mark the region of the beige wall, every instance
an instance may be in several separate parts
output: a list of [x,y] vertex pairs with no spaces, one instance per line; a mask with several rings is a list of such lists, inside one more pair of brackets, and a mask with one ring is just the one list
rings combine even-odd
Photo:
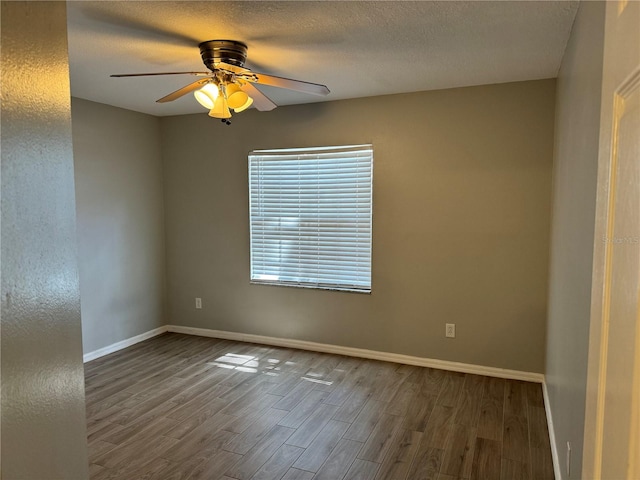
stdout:
[[9,480],[26,479],[79,480],[88,478],[79,292],[76,253],[74,183],[70,113],[65,3],[61,2],[1,2],[2,83],[1,284],[2,478]]
[[604,2],[581,2],[558,77],[554,158],[553,203],[550,274],[548,334],[546,357],[546,379],[560,463],[563,476],[567,441],[572,443],[571,476],[562,478],[581,478],[591,295],[592,264],[594,241],[595,214],[601,86],[603,60]]
[[[544,357],[549,237],[550,191],[554,119],[554,79],[283,107],[268,114],[252,111],[235,116],[230,127],[203,114],[162,118],[162,151],[164,162],[168,276],[169,322],[174,324],[297,339],[534,372],[544,371]],[[254,285],[249,285],[249,255],[247,153],[253,149],[368,143],[374,144],[373,293],[369,295]],[[457,323],[457,339],[444,338],[445,322]],[[203,310],[194,310],[194,296],[203,298]]]
[[72,108],[77,208],[77,227],[84,352],[88,353],[164,325],[165,281],[164,220],[159,118],[147,115],[74,98]]

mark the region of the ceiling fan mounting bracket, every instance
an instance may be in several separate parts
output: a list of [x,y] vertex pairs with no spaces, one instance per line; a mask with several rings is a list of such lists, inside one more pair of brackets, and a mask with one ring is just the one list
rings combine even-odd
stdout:
[[243,67],[247,57],[247,45],[241,42],[230,40],[209,40],[199,44],[201,56],[204,63],[211,71],[215,70],[215,64],[224,63],[240,67]]

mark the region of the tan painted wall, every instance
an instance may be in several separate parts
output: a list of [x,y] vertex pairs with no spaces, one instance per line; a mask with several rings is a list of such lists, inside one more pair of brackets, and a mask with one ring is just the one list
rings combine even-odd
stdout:
[[546,379],[560,463],[564,475],[567,441],[572,442],[571,476],[566,478],[581,478],[591,298],[592,267],[594,239],[601,87],[603,60],[604,2],[581,2],[559,74],[557,90],[556,128],[554,152],[553,203],[550,274],[548,335],[546,357]]
[[163,198],[159,119],[148,115],[74,98],[72,103],[73,141],[75,163],[78,245],[84,352],[87,353],[143,333],[166,324],[164,313],[165,297],[165,267]]
[[66,28],[66,11],[64,2],[1,2],[2,83],[1,284],[2,478],[9,480],[26,479],[79,480],[88,478],[80,310],[76,247],[74,186]]
[[[202,114],[161,119],[165,178],[169,322],[174,324],[290,338],[534,372],[544,371],[544,357],[555,80],[544,80],[284,107],[269,113],[250,111],[237,115],[229,127]],[[249,285],[249,250],[247,153],[253,149],[368,143],[374,144],[373,293],[369,295],[254,285]],[[445,322],[457,323],[457,339],[444,338]],[[203,298],[203,310],[194,310],[194,296]]]

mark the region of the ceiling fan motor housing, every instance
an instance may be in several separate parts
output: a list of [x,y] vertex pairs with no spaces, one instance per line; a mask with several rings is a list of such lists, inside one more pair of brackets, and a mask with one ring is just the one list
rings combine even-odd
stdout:
[[240,67],[243,67],[247,56],[247,45],[241,42],[230,40],[209,40],[199,44],[202,59],[207,68],[213,71],[216,64],[221,62]]

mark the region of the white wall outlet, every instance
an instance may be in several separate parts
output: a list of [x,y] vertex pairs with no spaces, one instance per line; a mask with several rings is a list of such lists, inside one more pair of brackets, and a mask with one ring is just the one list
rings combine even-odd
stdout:
[[455,338],[456,334],[455,329],[456,328],[455,324],[449,323],[446,324],[445,336],[449,338]]
[[197,297],[195,299],[195,308],[198,309],[202,309],[202,299]]
[[571,442],[567,441],[566,460],[566,472],[567,478],[569,478],[571,469],[570,470],[571,464]]

